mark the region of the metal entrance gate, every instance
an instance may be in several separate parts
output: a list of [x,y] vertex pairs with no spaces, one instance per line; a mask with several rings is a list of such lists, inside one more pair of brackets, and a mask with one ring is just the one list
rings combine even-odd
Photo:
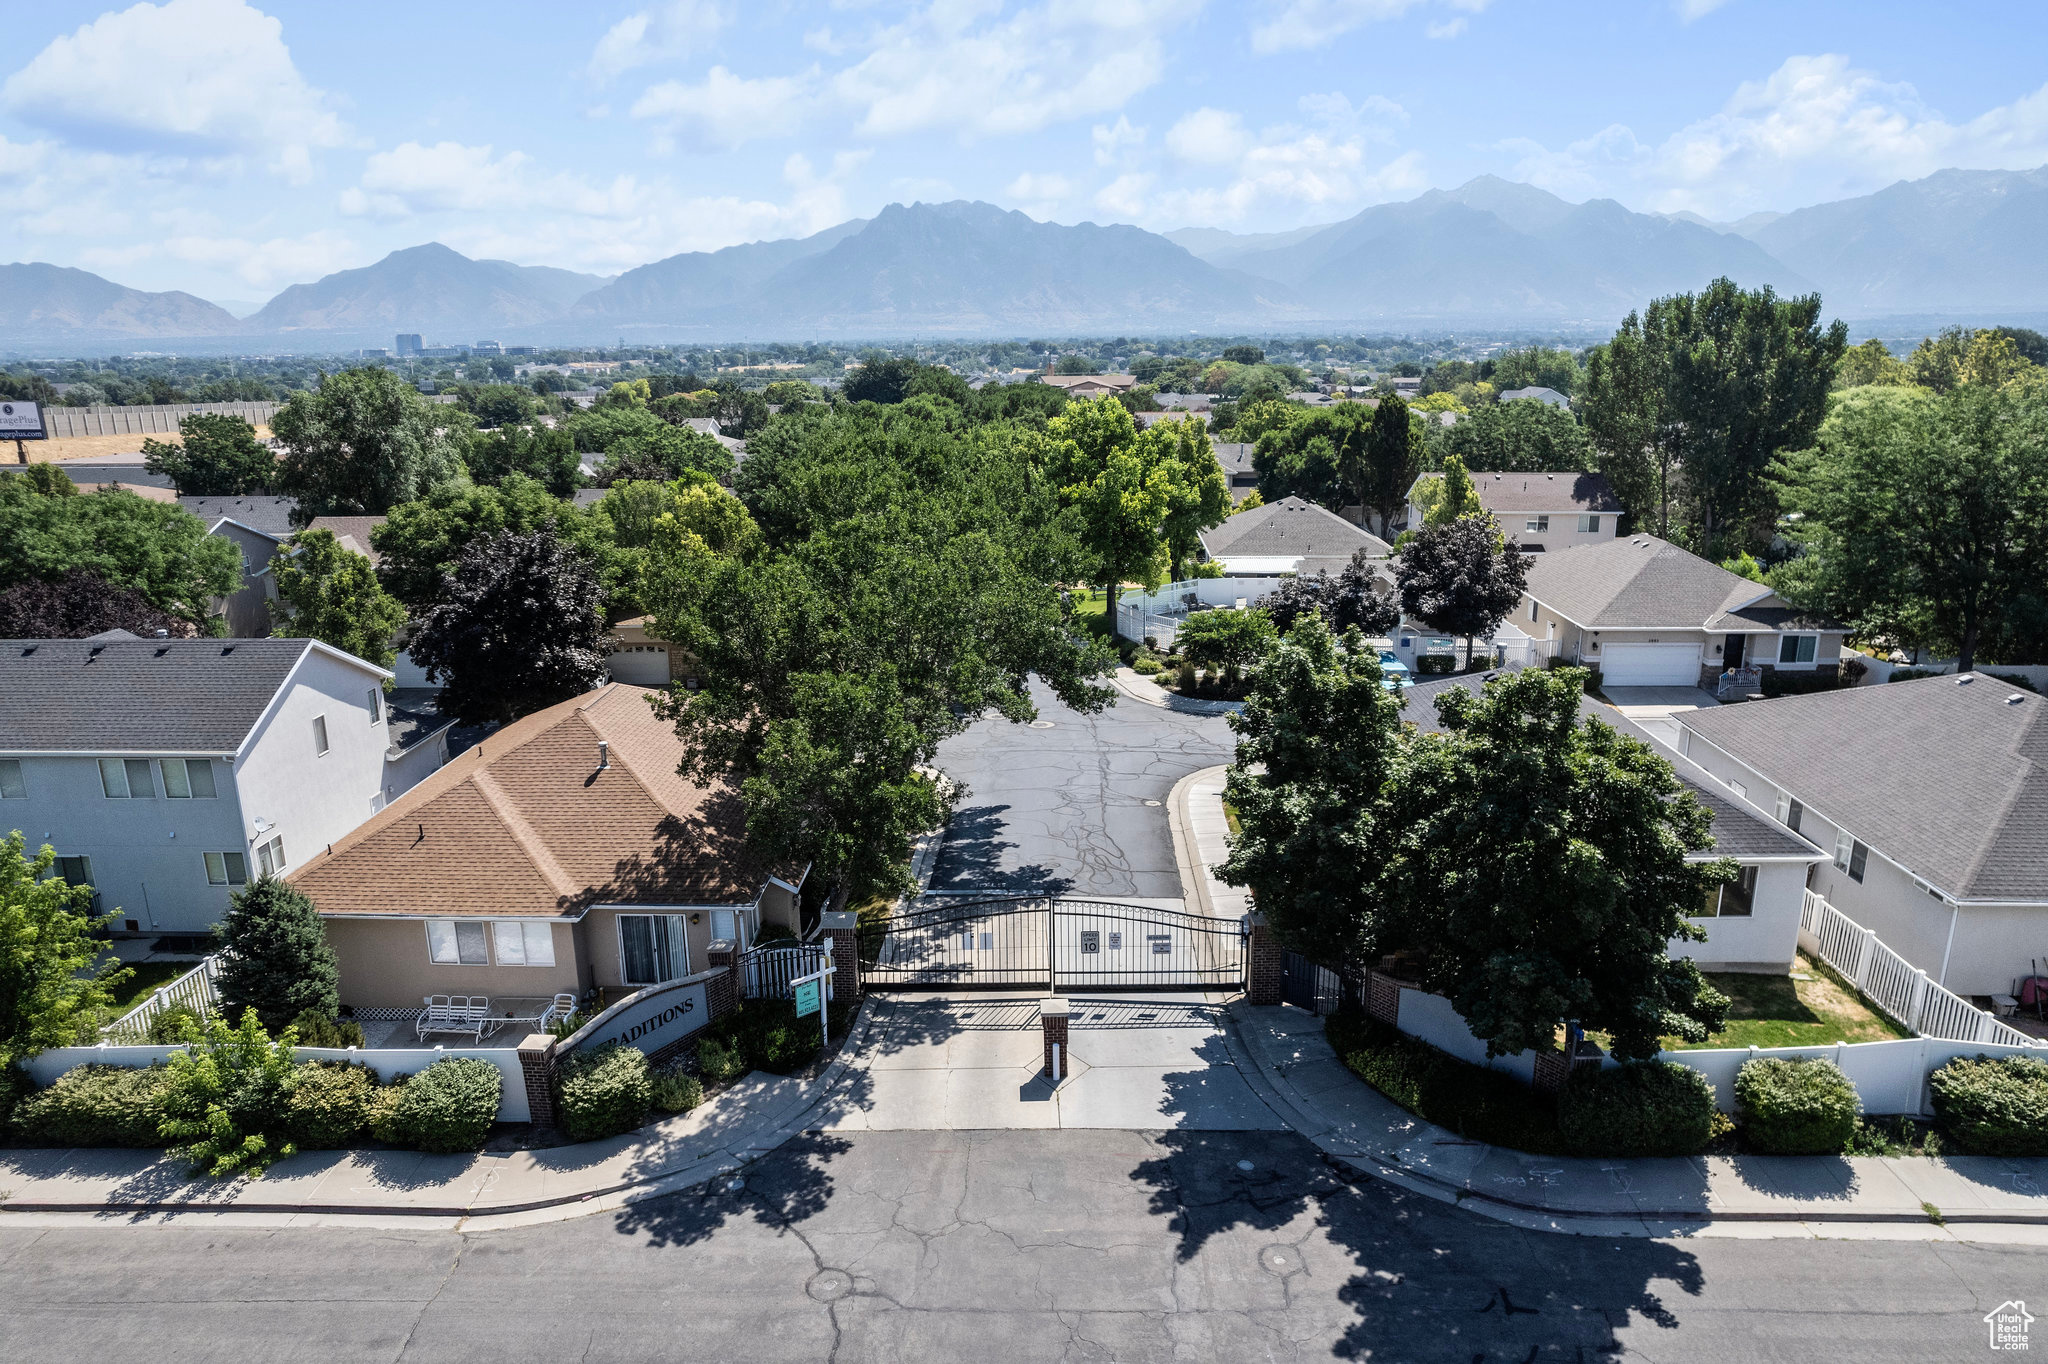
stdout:
[[1244,930],[1239,922],[1124,902],[1046,897],[1000,897],[991,899],[926,901],[887,917],[864,919],[859,932],[863,980],[868,989],[1042,988],[1051,991],[1159,989],[1228,991],[1242,988],[1244,977]]

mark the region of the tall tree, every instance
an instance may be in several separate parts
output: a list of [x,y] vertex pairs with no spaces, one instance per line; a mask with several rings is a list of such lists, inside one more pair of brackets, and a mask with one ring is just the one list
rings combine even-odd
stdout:
[[436,484],[461,475],[471,417],[451,407],[432,405],[388,369],[366,366],[326,375],[316,391],[295,393],[273,419],[272,430],[288,449],[278,473],[278,489],[297,498],[301,516],[384,514],[396,505],[414,500]]
[[1641,528],[1653,528],[1660,537],[1669,539],[1673,446],[1661,439],[1665,356],[1658,335],[1647,334],[1643,320],[1632,311],[1610,341],[1588,354],[1578,410],[1594,446],[1596,468],[1606,476],[1617,497]]
[[1168,557],[1170,574],[1176,581],[1185,577],[1201,550],[1200,533],[1222,523],[1230,511],[1227,484],[1212,445],[1199,418],[1190,416],[1153,424],[1137,435],[1137,441],[1158,464],[1172,471],[1161,533]]
[[1211,669],[1221,668],[1227,681],[1234,684],[1246,669],[1258,661],[1276,637],[1273,620],[1259,607],[1242,610],[1215,610],[1192,615],[1177,631],[1176,643],[1193,663]]
[[1499,472],[1578,472],[1590,469],[1594,453],[1586,430],[1568,410],[1533,398],[1484,404],[1452,426],[1443,429],[1433,443],[1441,455],[1458,455],[1468,469]]
[[91,912],[93,888],[73,885],[51,875],[57,854],[47,845],[32,857],[26,853],[23,833],[15,830],[0,838],[0,1066],[28,1057],[48,1048],[72,1045],[112,1002],[112,988],[128,977],[129,971],[103,952],[103,943],[96,933],[116,912],[97,918]]
[[1804,554],[1775,570],[1770,581],[1790,600],[1853,624],[1866,637],[1892,639],[1911,648],[1955,649],[1960,669],[1971,668],[1985,640],[2000,637],[2009,663],[2048,655],[2048,482],[2048,395],[1965,384],[1938,398],[1914,388],[1869,388],[1843,394],[1811,449],[1788,456],[1779,467],[1786,505],[1798,514]]
[[177,505],[145,499],[120,488],[82,496],[67,488],[56,495],[42,494],[28,477],[0,477],[0,590],[31,580],[55,581],[83,569],[109,583],[141,593],[152,605],[203,632],[218,628],[213,603],[236,590],[241,580],[240,554],[229,540],[209,535],[205,523]]
[[1400,612],[1382,576],[1382,565],[1361,548],[1334,579],[1324,572],[1288,577],[1260,603],[1281,633],[1289,632],[1304,614],[1317,614],[1331,631],[1340,636],[1355,628],[1368,638],[1386,635],[1398,623]]
[[1477,491],[1462,460],[1456,454],[1445,457],[1443,473],[1433,480],[1423,480],[1417,489],[1418,503],[1424,505],[1424,526],[1445,525],[1462,519],[1484,515]]
[[226,1015],[235,1018],[252,1009],[264,1027],[275,1035],[286,1027],[302,1012],[311,1008],[327,1019],[336,1017],[339,1007],[339,966],[314,903],[290,883],[267,874],[233,895],[217,931],[224,947],[215,983]]
[[1378,525],[1383,532],[1405,504],[1406,496],[1423,467],[1423,439],[1405,401],[1396,395],[1380,398],[1356,462],[1346,464],[1345,478],[1362,505],[1376,515]]
[[146,639],[161,629],[174,636],[185,636],[193,630],[189,623],[157,608],[139,591],[111,583],[88,569],[74,569],[51,580],[27,579],[0,590],[0,638],[81,638],[119,628]]
[[548,427],[531,428],[514,423],[479,434],[470,446],[467,462],[474,479],[481,484],[499,484],[515,472],[541,483],[554,497],[569,498],[580,482],[580,460],[566,430]]
[[1503,543],[1492,517],[1469,516],[1443,524],[1425,526],[1395,560],[1395,576],[1404,613],[1443,633],[1465,637],[1468,666],[1476,637],[1491,634],[1517,605],[1526,584],[1527,562],[1514,540]]
[[495,487],[456,481],[438,485],[424,497],[394,508],[387,521],[371,531],[371,541],[379,556],[379,576],[386,589],[416,614],[434,603],[447,574],[453,571],[466,548],[477,540],[505,531],[525,533],[549,524],[595,559],[604,559],[603,530],[589,516],[522,473],[510,473]]
[[278,550],[271,563],[280,598],[273,606],[275,637],[316,639],[385,669],[395,660],[393,636],[406,619],[403,605],[383,589],[368,557],[342,547],[329,529],[309,529],[298,532]]
[[254,427],[238,415],[196,412],[180,419],[180,440],[176,443],[145,439],[142,446],[145,468],[169,477],[180,496],[234,496],[267,491],[277,476],[277,458],[256,435]]
[[465,723],[507,722],[589,691],[602,681],[606,669],[597,568],[585,554],[562,540],[551,521],[524,535],[507,530],[469,544],[431,606],[417,617],[407,651],[432,679],[442,681],[441,705]]

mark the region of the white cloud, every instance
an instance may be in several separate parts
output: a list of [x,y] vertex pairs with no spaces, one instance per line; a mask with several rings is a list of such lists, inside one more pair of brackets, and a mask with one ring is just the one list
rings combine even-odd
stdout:
[[1091,134],[1094,150],[1094,159],[1097,165],[1107,166],[1119,163],[1130,153],[1143,146],[1147,137],[1147,128],[1140,126],[1133,126],[1126,115],[1120,113],[1114,125],[1094,125]]
[[632,106],[634,118],[658,121],[668,130],[668,142],[697,140],[720,149],[731,149],[757,138],[788,136],[798,131],[817,103],[820,77],[817,68],[793,77],[744,78],[715,65],[698,84],[667,80],[648,89]]
[[1244,128],[1241,114],[1205,107],[1184,115],[1166,134],[1165,145],[1173,155],[1186,162],[1213,165],[1229,165],[1242,159],[1253,144],[1252,136]]
[[[1468,14],[1483,11],[1491,0],[1278,0],[1267,8],[1276,13],[1253,28],[1252,47],[1261,53],[1316,47],[1352,30],[1372,23],[1401,19],[1418,8],[1442,7]],[[1463,30],[1466,19],[1456,17],[1431,26],[1430,37],[1452,37]]]
[[1018,175],[1006,188],[1005,193],[1014,199],[1063,199],[1073,193],[1075,186],[1069,178],[1057,173],[1040,173],[1026,172]]
[[1561,193],[1625,195],[1647,199],[1647,206],[1667,211],[1690,210],[1718,218],[1869,193],[1897,180],[1916,178],[1948,166],[2019,170],[2048,162],[2048,86],[1960,124],[1926,108],[1911,85],[1887,82],[1841,55],[1792,56],[1766,79],[1741,84],[1720,111],[1680,129],[1656,145],[1645,145],[1627,126],[1615,125],[1555,152],[1527,140],[1500,144],[1518,158],[1512,173]]
[[256,154],[297,183],[310,179],[312,150],[343,145],[348,133],[322,93],[308,84],[293,63],[278,20],[238,0],[168,0],[109,13],[48,45],[0,88],[0,101],[13,113],[84,147],[116,152],[152,152],[211,158]]
[[1683,22],[1688,24],[1722,7],[1729,0],[1674,0],[1673,7]]
[[1461,15],[1448,20],[1433,22],[1426,27],[1425,36],[1434,40],[1446,40],[1456,38],[1466,31],[1470,19]]
[[732,18],[725,6],[706,0],[672,0],[640,11],[617,22],[599,40],[588,63],[591,76],[606,81],[634,68],[679,60],[707,47]]

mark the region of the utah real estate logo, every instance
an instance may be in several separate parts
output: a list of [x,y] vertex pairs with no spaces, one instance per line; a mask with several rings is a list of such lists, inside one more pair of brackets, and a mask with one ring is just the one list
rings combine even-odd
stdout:
[[2028,1328],[2034,1317],[2028,1312],[2024,1301],[2009,1300],[1985,1315],[1983,1319],[1987,1325],[1989,1349],[2023,1351],[2029,1349]]

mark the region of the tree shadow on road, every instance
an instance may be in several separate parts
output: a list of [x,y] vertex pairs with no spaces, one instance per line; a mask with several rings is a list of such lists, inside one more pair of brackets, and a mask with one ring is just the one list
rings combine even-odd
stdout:
[[946,825],[945,840],[936,859],[930,888],[949,892],[976,891],[992,893],[1060,894],[1073,887],[1073,880],[1040,863],[1008,868],[1004,864],[1005,855],[1021,846],[1008,837],[1007,816],[1013,807],[1007,804],[986,804],[957,809]]
[[621,1235],[642,1237],[650,1247],[680,1247],[700,1244],[728,1224],[749,1220],[783,1232],[821,1212],[833,1196],[834,1182],[829,1168],[833,1160],[852,1148],[848,1139],[827,1134],[804,1134],[784,1144],[768,1156],[732,1174],[720,1175],[701,1187],[631,1203],[613,1215],[614,1229]]

